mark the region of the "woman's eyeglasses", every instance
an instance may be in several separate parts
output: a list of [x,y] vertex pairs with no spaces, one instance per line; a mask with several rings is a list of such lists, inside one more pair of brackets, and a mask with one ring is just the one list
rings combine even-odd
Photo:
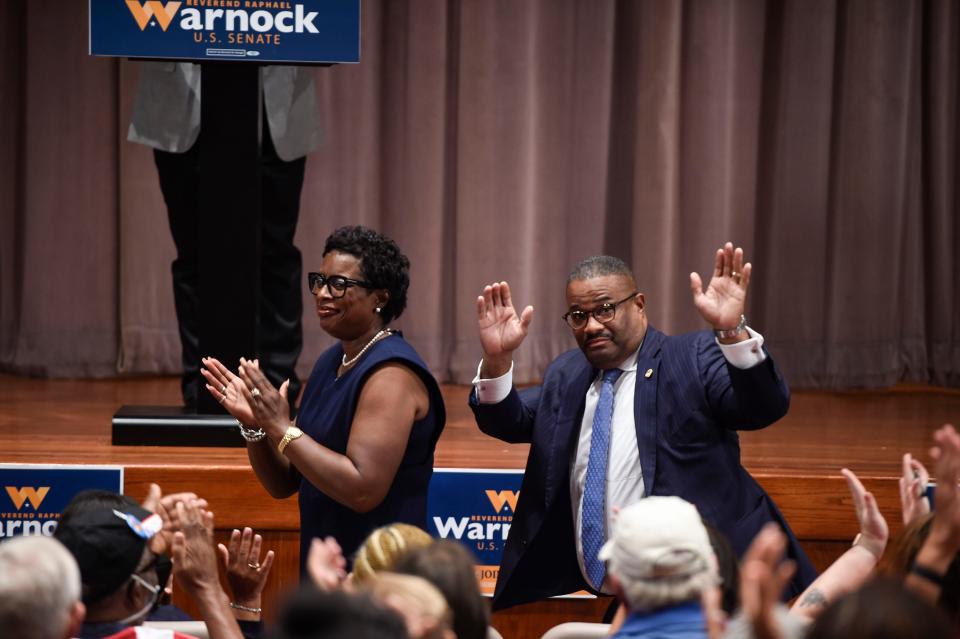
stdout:
[[331,297],[336,298],[342,298],[346,293],[347,289],[353,286],[358,286],[369,289],[374,288],[372,284],[365,281],[353,279],[338,275],[327,276],[321,273],[311,272],[308,275],[308,286],[311,293],[316,295],[325,285]]

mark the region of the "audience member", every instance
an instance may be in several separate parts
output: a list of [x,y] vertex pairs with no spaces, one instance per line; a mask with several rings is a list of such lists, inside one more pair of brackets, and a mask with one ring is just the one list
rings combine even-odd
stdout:
[[739,607],[739,560],[728,538],[723,532],[706,522],[703,522],[708,534],[711,546],[717,559],[718,569],[720,580],[720,598],[719,607],[723,611],[725,618],[732,616]]
[[404,575],[387,572],[379,572],[358,586],[368,592],[376,599],[399,614],[404,620],[409,636],[413,639],[457,639],[452,629],[452,613],[441,592],[424,578],[412,575]]
[[599,559],[609,562],[607,570],[614,590],[627,609],[628,616],[614,637],[666,636],[687,638],[707,636],[707,617],[700,603],[702,595],[719,584],[717,561],[710,544],[709,537],[695,506],[677,497],[650,496],[623,509],[614,522],[611,537],[600,550]]
[[960,602],[958,596],[956,573],[950,574],[951,566],[955,564],[960,546],[960,477],[960,436],[951,425],[945,425],[934,433],[935,444],[930,452],[935,464],[935,473],[937,481],[936,506],[927,536],[911,565],[904,584],[930,604],[939,604],[944,607],[955,621],[960,620]]
[[277,623],[267,634],[267,639],[407,639],[408,635],[402,618],[396,613],[377,603],[367,594],[349,593],[342,591],[322,591],[311,588],[304,588],[292,594],[281,607]]
[[[138,505],[131,497],[105,490],[94,489],[82,491],[74,496],[61,514],[59,525],[69,528],[74,517],[79,513],[101,510],[106,508],[122,510],[128,507],[138,507],[160,516],[163,526],[148,541],[149,548],[158,557],[158,574],[165,576],[162,585],[164,589],[160,596],[161,602],[148,616],[148,620],[187,621],[192,619],[185,612],[170,604],[173,580],[169,557],[169,552],[174,525],[169,521],[169,513],[174,510],[176,501],[197,498],[194,493],[177,493],[164,496],[158,484],[151,484],[147,496],[142,505]],[[207,506],[204,500],[201,505]]]
[[80,600],[81,582],[79,569],[73,556],[56,539],[40,536],[14,537],[0,545],[0,635],[21,639],[67,639],[78,635],[86,611]]
[[353,572],[347,575],[345,569],[347,563],[338,542],[330,536],[323,540],[316,538],[312,540],[307,559],[307,571],[315,585],[322,590],[330,590],[345,586],[350,588],[371,578],[376,574],[383,571],[393,571],[396,564],[408,551],[428,546],[433,542],[433,538],[421,528],[400,522],[375,529],[361,544],[354,559]]
[[814,622],[806,639],[925,639],[954,637],[954,630],[941,612],[915,594],[903,588],[901,583],[884,580],[875,580],[856,591],[846,594],[825,610]]
[[212,514],[203,511],[195,500],[177,502],[167,520],[140,507],[127,498],[120,499],[116,507],[95,505],[89,495],[80,500],[80,505],[68,509],[57,528],[56,536],[73,555],[80,568],[83,601],[87,607],[87,619],[78,633],[82,639],[97,639],[120,633],[129,627],[139,625],[158,604],[172,564],[151,549],[151,542],[166,524],[171,526],[170,550],[177,565],[174,573],[181,586],[198,606],[212,639],[238,639],[241,635],[219,583],[212,540]]
[[[707,616],[708,630],[711,637],[721,636],[728,622],[739,608],[740,568],[736,554],[724,533],[704,521],[704,526],[707,531],[711,546],[717,559],[720,588],[706,590],[702,602]],[[612,635],[621,627],[627,615],[626,609],[617,600],[604,616],[609,620]]]
[[429,546],[433,543],[433,538],[424,530],[412,525],[399,522],[373,530],[360,547],[354,559],[352,575],[353,581],[358,584],[370,579],[376,574],[385,571],[393,571],[398,561],[402,560],[405,554],[412,550]]
[[489,605],[480,592],[473,557],[460,543],[448,540],[437,540],[427,546],[410,550],[400,558],[395,567],[395,572],[416,575],[424,578],[438,588],[446,600],[453,614],[453,629],[458,639],[483,639],[487,635],[490,618]]

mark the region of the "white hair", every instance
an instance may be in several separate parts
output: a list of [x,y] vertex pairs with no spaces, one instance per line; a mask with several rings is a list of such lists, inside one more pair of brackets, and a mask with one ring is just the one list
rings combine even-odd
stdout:
[[4,635],[24,639],[58,639],[66,636],[73,606],[80,600],[81,580],[79,568],[73,556],[59,541],[47,536],[20,536],[0,544],[0,615],[0,625]]
[[707,560],[700,557],[692,558],[686,553],[676,553],[682,559],[669,567],[669,560],[661,563],[662,567],[666,569],[663,574],[657,576],[641,577],[628,576],[621,571],[622,568],[615,559],[610,561],[609,572],[617,577],[621,585],[624,598],[630,610],[645,612],[690,601],[697,600],[703,591],[719,583],[716,562]]

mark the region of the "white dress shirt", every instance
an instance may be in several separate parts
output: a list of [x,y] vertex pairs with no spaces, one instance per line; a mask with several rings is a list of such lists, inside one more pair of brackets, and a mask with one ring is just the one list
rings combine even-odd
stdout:
[[[644,497],[644,485],[634,418],[634,392],[636,383],[638,350],[618,367],[624,371],[614,386],[614,403],[606,484],[606,507],[605,538],[607,538],[614,508],[621,509]],[[586,393],[576,452],[571,462],[570,489],[578,562],[585,579],[589,582],[583,558],[581,530],[584,485],[589,458],[593,419],[599,398],[603,371],[599,371]],[[747,327],[749,339],[730,345],[718,343],[724,356],[731,365],[745,370],[764,361],[767,356],[762,349],[763,336]],[[502,376],[491,379],[481,379],[480,374],[481,362],[473,382],[479,404],[497,403],[506,398],[512,388],[512,368]],[[600,591],[613,594],[606,579]]]

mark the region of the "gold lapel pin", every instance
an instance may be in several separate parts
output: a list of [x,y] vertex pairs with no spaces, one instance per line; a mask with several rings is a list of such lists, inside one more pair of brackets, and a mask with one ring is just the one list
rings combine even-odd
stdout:
[[651,368],[646,370],[645,375],[644,373],[645,378],[651,378],[653,374],[653,369]]

